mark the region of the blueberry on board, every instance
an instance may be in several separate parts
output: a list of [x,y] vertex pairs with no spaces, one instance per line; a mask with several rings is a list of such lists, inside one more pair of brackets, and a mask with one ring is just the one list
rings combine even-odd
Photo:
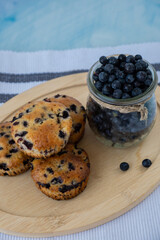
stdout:
[[124,69],[126,62],[121,62],[119,67],[121,70],[125,70]]
[[134,56],[130,55],[126,57],[126,63],[134,63],[135,61],[135,60]]
[[102,71],[99,75],[99,81],[103,82],[101,83],[107,82],[108,77],[107,73],[103,72]]
[[137,87],[138,88],[134,88],[132,91],[132,97],[134,97],[139,95],[143,92],[142,91],[141,89]]
[[102,89],[102,93],[105,95],[109,96],[112,92],[112,89],[106,84],[105,84]]
[[120,99],[122,95],[122,90],[121,89],[118,89],[114,90],[113,94],[113,98]]
[[152,80],[148,79],[145,80],[145,85],[148,86],[150,86],[152,82]]
[[144,82],[147,78],[147,73],[143,71],[139,71],[138,73],[137,71],[136,78],[137,80],[141,82]]
[[112,83],[112,88],[115,89],[120,89],[121,88],[121,84],[120,81],[116,80],[115,79]]
[[103,87],[103,83],[99,81],[98,80],[95,84],[96,89],[99,91],[101,91]]
[[126,63],[124,68],[126,73],[130,73],[131,74],[135,72],[135,67],[133,63]]
[[129,93],[133,88],[131,84],[126,84],[128,83],[124,84],[123,88],[123,92]]
[[135,79],[133,75],[132,74],[128,74],[126,77],[126,82],[129,83],[133,83]]
[[108,79],[108,83],[111,83],[116,79],[115,75],[111,74],[113,75],[109,75]]
[[126,56],[124,54],[120,54],[118,57],[118,60],[122,61],[120,62],[125,62],[126,60]]
[[102,56],[99,58],[99,62],[103,65],[105,65],[108,61],[108,59],[104,56]]
[[99,79],[98,75],[94,73],[93,75],[93,79],[96,81],[100,80]]
[[137,60],[141,60],[142,58],[142,56],[138,54],[136,56],[135,54],[135,58],[136,62]]
[[144,159],[142,162],[142,166],[146,168],[149,168],[152,164],[151,160],[149,159]]
[[117,58],[113,57],[109,57],[111,58],[108,58],[108,62],[109,64],[118,65],[119,62]]
[[96,74],[98,74],[103,71],[103,68],[101,66],[99,69],[98,67],[95,71]]
[[110,74],[114,73],[114,65],[112,64],[106,64],[104,67],[104,71]]
[[128,93],[127,93],[123,93],[122,95],[122,99],[132,98],[131,97]]
[[120,165],[120,169],[123,171],[127,171],[129,168],[129,164],[126,162],[122,162]]

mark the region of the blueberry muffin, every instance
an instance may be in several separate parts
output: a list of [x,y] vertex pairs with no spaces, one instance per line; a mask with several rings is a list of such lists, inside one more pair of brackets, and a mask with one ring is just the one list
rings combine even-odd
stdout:
[[62,151],[57,154],[47,159],[47,162],[43,159],[34,159],[32,163],[32,168],[31,175],[36,185],[43,193],[52,198],[58,200],[65,200],[70,199],[76,196],[84,190],[87,184],[90,171],[90,165],[87,153],[82,149],[78,148],[72,144],[68,144]]
[[72,118],[73,123],[72,124],[72,129],[71,134],[69,139],[69,143],[77,143],[83,137],[85,128],[86,118],[86,113],[85,109],[81,103],[74,98],[69,96],[57,94],[52,98],[45,98],[44,101],[51,102],[59,102],[65,105],[68,109]]
[[36,102],[28,103],[19,110],[13,118],[12,123],[12,135],[16,143],[23,152],[33,157],[43,157],[45,158],[57,153],[63,148],[64,148],[68,141],[70,136],[72,125],[72,120],[69,112],[63,104],[54,102],[51,103],[42,101],[38,101]]
[[28,170],[30,166],[30,158],[18,149],[16,144],[12,137],[11,132],[11,123],[7,122],[5,123],[1,123],[0,126],[0,175],[3,176],[7,175],[12,176],[20,174]]

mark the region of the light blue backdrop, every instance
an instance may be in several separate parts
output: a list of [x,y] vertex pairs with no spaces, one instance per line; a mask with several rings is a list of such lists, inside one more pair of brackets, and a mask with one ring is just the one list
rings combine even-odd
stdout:
[[160,0],[0,0],[0,50],[28,51],[47,50],[53,49],[58,50],[87,47],[95,47],[112,46],[124,44],[160,41]]

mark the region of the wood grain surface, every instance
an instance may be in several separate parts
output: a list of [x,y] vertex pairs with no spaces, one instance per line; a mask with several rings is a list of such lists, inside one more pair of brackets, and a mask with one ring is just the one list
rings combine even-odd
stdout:
[[[135,206],[148,196],[159,184],[160,180],[160,143],[159,139],[160,133],[160,111],[159,107],[160,101],[160,92],[158,87],[156,94],[158,105],[156,122],[152,130],[146,139],[137,146],[131,147],[127,149],[114,149],[111,147],[107,147],[98,142],[87,123],[84,137],[78,145],[87,151],[91,162],[91,172],[87,188],[80,195],[73,199],[64,201],[57,201],[49,198],[40,192],[36,187],[30,176],[30,171],[24,174],[14,177],[0,177],[0,231],[9,234],[24,236],[33,236],[37,237],[70,234],[92,228],[107,222],[123,214]],[[82,73],[59,78],[49,81],[31,89],[15,97],[0,107],[0,121],[10,120],[17,109],[29,101],[46,97],[59,93],[67,94],[76,98],[85,105],[87,100],[88,92],[86,81],[87,73]],[[123,161],[130,163],[130,169],[126,172],[120,171],[119,164]],[[149,157],[153,163],[149,169],[142,168],[142,160]]]

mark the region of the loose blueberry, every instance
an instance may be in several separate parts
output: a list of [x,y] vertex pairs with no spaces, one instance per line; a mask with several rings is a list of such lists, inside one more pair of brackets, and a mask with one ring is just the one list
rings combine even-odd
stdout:
[[131,97],[128,93],[127,93],[123,93],[122,95],[122,99],[132,98]]
[[138,54],[136,56],[135,54],[135,58],[136,62],[137,60],[141,60],[142,58],[142,56]]
[[125,73],[122,71],[118,71],[118,78],[123,79],[125,78]]
[[148,79],[145,81],[145,85],[148,86],[150,86],[152,82],[152,80]]
[[114,98],[119,99],[121,98],[122,94],[122,90],[120,89],[116,89],[115,91],[114,89],[113,96]]
[[135,80],[134,85],[136,88],[138,87],[141,87],[142,85],[142,83],[138,81],[136,81]]
[[125,62],[126,60],[126,56],[124,54],[120,54],[118,57],[118,60],[122,61],[120,62]]
[[133,75],[132,74],[128,74],[126,77],[126,82],[129,83],[133,83],[135,79]]
[[152,163],[150,159],[144,159],[142,162],[143,167],[148,168],[152,165]]
[[138,88],[134,88],[132,91],[132,97],[134,97],[139,95],[143,92],[142,91],[141,89],[137,87]]
[[108,79],[108,83],[111,83],[116,79],[115,75],[111,74],[113,75],[109,75]]
[[123,92],[130,93],[128,92],[132,91],[133,88],[131,84],[124,84],[123,88]]
[[113,89],[120,89],[121,88],[121,84],[120,81],[116,80],[115,79],[112,83],[112,85],[111,85]]
[[99,78],[97,74],[93,74],[93,78],[96,82],[97,80],[98,82]]
[[99,91],[101,91],[103,87],[103,83],[99,81],[98,80],[95,84],[96,89]]
[[142,60],[138,60],[139,64],[140,62],[143,67],[145,70],[148,66],[148,62],[147,64],[146,62]]
[[121,62],[120,65],[120,70],[124,70],[126,62]]
[[134,74],[135,68],[135,67],[133,63],[126,63],[124,68],[126,73],[132,74],[133,72]]
[[139,71],[138,73],[137,71],[136,78],[137,80],[141,82],[144,82],[147,78],[147,73],[143,71]]
[[107,64],[108,63],[108,59],[104,56],[102,56],[99,58],[99,62],[103,65]]
[[145,69],[144,67],[143,64],[140,63],[142,62],[138,62],[135,64],[135,68],[137,72],[140,71],[146,70]]
[[126,63],[134,63],[135,61],[135,60],[134,56],[130,55],[126,57]]
[[120,165],[120,169],[123,171],[127,171],[129,168],[129,164],[126,162],[122,162]]
[[98,73],[103,72],[103,68],[101,66],[99,69],[98,67],[95,71],[96,74],[100,74]]
[[108,62],[109,64],[118,65],[119,62],[117,58],[113,57],[109,57],[111,58],[108,58]]
[[109,96],[112,92],[111,86],[110,88],[106,83],[102,89],[102,93],[107,96]]
[[114,65],[112,64],[106,64],[104,67],[104,71],[110,74],[113,74],[114,72]]
[[101,72],[99,75],[99,81],[103,83],[107,82],[108,76],[108,74],[104,72]]

